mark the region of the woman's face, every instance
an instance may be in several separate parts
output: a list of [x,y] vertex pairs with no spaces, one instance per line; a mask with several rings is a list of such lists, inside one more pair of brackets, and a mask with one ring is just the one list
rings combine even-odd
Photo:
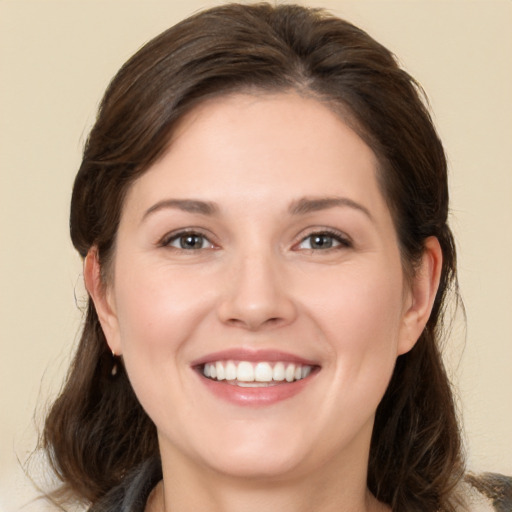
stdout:
[[390,212],[377,184],[375,154],[350,128],[320,102],[293,94],[267,95],[232,95],[202,104],[181,122],[165,155],[131,186],[122,211],[112,272],[103,303],[95,301],[111,349],[122,355],[130,380],[142,405],[157,426],[164,463],[255,477],[298,476],[348,460],[353,467],[365,463],[376,409],[389,381],[398,355],[409,350],[417,338],[418,303],[411,288],[405,284],[398,244]]

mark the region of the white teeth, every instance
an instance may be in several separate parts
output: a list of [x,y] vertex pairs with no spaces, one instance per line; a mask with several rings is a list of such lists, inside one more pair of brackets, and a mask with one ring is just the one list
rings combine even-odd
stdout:
[[250,362],[243,361],[238,364],[237,371],[237,378],[236,380],[244,382],[254,382],[254,368]]
[[253,363],[246,361],[241,361],[237,363],[233,361],[217,361],[213,363],[205,363],[203,370],[204,376],[219,381],[226,380],[242,387],[261,387],[262,385],[285,381],[290,382],[303,379],[310,375],[312,367],[307,365],[279,362],[274,363],[264,362]]
[[255,388],[258,387],[267,387],[272,385],[272,384],[268,382],[262,383],[264,382],[254,382],[256,381],[250,382],[246,382],[236,381],[236,386],[241,387]]
[[225,374],[226,380],[236,380],[237,374],[237,368],[235,364],[231,361],[228,361],[226,365],[226,369]]
[[285,367],[283,363],[281,362],[277,362],[279,363],[276,363],[273,369],[273,380],[278,381],[284,381],[285,379]]
[[221,362],[217,362],[215,366],[216,368],[217,381],[218,380],[224,380],[225,378],[225,369],[222,363]]
[[258,382],[269,382],[272,380],[273,374],[272,368],[269,363],[261,362],[256,365],[254,372],[254,380]]

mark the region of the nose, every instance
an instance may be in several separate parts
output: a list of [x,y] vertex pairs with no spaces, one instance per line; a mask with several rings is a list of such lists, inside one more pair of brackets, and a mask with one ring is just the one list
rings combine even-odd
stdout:
[[231,268],[224,286],[224,292],[218,308],[218,316],[222,322],[252,331],[286,325],[292,323],[296,317],[296,306],[291,296],[289,287],[287,285],[284,272],[270,255],[252,255],[240,258]]

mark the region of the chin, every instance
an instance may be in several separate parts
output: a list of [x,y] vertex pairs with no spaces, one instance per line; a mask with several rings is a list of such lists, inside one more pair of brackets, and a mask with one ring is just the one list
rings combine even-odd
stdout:
[[296,477],[305,472],[304,461],[300,461],[296,453],[292,457],[282,453],[267,454],[257,453],[247,453],[223,458],[218,458],[214,461],[210,461],[209,466],[217,473],[229,477],[233,477],[255,481],[266,481],[271,480],[275,481],[284,480]]
[[170,460],[183,457],[202,471],[225,477],[247,479],[257,481],[289,479],[311,470],[315,464],[307,450],[308,442],[303,433],[274,425],[270,428],[266,428],[260,423],[248,428],[238,423],[234,425],[219,425],[219,431],[210,423],[208,436],[203,436],[204,432],[190,432],[185,443],[179,442],[178,446],[169,439],[159,438],[163,458]]

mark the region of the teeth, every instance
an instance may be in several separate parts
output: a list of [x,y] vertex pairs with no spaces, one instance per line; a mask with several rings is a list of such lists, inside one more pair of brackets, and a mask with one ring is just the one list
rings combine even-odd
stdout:
[[225,369],[221,362],[217,362],[215,366],[216,368],[216,374],[217,380],[224,380],[225,378]]
[[301,374],[301,378],[306,378],[311,372],[311,367],[309,366],[303,366],[302,369]]
[[237,380],[243,382],[254,382],[254,369],[251,363],[243,361],[238,364],[237,371]]
[[[225,368],[225,374],[226,380],[236,380],[237,374],[237,368],[235,364],[231,361],[228,361]],[[206,366],[205,364],[205,370],[207,365]]]
[[208,363],[204,365],[203,372],[204,376],[219,381],[226,380],[242,387],[259,387],[263,386],[267,383],[278,382],[291,382],[306,378],[312,372],[312,367],[307,365],[279,362],[274,363],[264,362],[253,363],[246,361],[235,362],[233,361],[217,361],[213,363]]
[[271,381],[273,377],[273,373],[272,368],[269,363],[261,362],[256,365],[254,372],[254,380],[258,382],[267,382]]
[[[285,378],[287,382],[291,382],[294,380],[295,370],[295,365],[291,364],[287,366],[285,372]],[[214,378],[214,376],[212,373],[211,377]]]
[[285,367],[284,363],[279,362],[274,366],[273,371],[273,380],[278,381],[284,381],[285,379]]

